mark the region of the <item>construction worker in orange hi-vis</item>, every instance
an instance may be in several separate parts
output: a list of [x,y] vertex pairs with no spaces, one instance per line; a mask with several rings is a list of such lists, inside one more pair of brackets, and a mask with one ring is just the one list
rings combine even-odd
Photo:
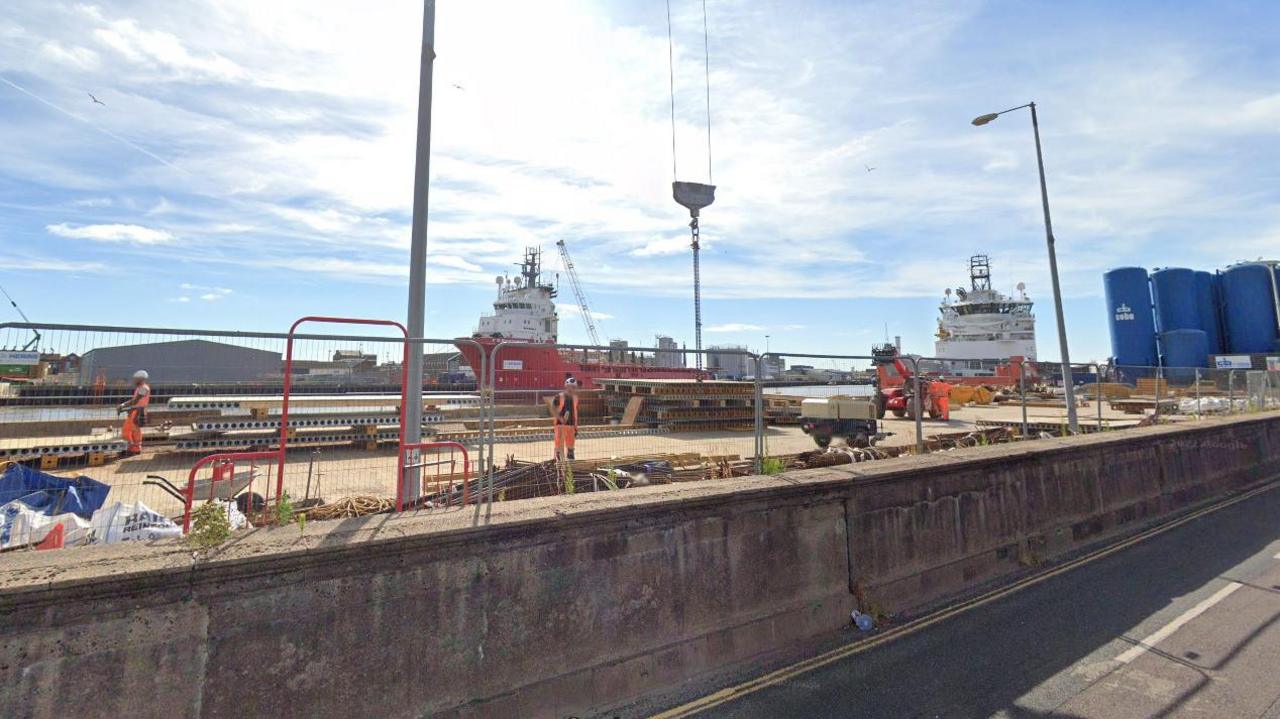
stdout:
[[944,381],[936,380],[930,383],[929,391],[932,401],[933,408],[936,408],[936,412],[931,412],[932,417],[945,421],[949,421],[949,398],[951,389],[951,385]]
[[139,454],[142,450],[142,428],[146,423],[146,409],[149,405],[151,398],[151,389],[148,383],[149,374],[144,370],[139,370],[133,374],[134,389],[131,398],[118,406],[118,412],[128,412],[122,430],[122,434],[127,443],[127,453],[132,454]]
[[555,454],[556,459],[566,459],[571,460],[575,459],[574,448],[579,416],[579,400],[578,396],[579,384],[575,378],[569,376],[565,381],[565,387],[563,391],[558,393],[553,403],[554,440]]

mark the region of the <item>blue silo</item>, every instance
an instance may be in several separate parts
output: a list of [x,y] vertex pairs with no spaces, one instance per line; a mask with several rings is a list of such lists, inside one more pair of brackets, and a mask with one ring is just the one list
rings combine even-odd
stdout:
[[1214,274],[1204,271],[1195,271],[1196,289],[1196,302],[1199,313],[1200,327],[1207,335],[1209,352],[1214,354],[1223,353],[1221,322],[1219,308],[1217,285]]
[[1117,365],[1138,366],[1153,366],[1157,364],[1157,348],[1148,274],[1145,269],[1138,267],[1123,267],[1110,270],[1103,275],[1113,359]]
[[1196,277],[1194,271],[1186,268],[1164,268],[1153,271],[1150,275],[1157,327],[1160,332],[1185,329],[1202,329],[1199,309],[1197,305]]
[[1181,329],[1160,333],[1160,344],[1163,355],[1162,363],[1166,368],[1166,375],[1173,379],[1190,378],[1194,376],[1194,372],[1184,372],[1185,368],[1208,367],[1209,344],[1207,333],[1201,330],[1189,329]]
[[1277,325],[1277,285],[1278,279],[1275,270],[1268,264],[1258,262],[1240,264],[1228,268],[1222,275],[1222,295],[1228,351],[1234,353],[1265,353],[1279,349]]

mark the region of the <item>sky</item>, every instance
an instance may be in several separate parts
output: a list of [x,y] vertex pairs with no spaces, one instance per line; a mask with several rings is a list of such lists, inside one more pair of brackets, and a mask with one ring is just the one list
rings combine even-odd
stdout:
[[[1040,358],[1058,357],[1030,116],[1023,109],[976,128],[971,117],[1037,102],[1072,358],[1080,362],[1109,356],[1101,274],[1118,265],[1216,267],[1280,250],[1280,2],[848,2],[805,0],[707,0],[711,133],[708,157],[702,6],[697,0],[671,0],[676,128],[673,159],[666,5],[659,0],[440,0],[437,18],[427,265],[427,336],[467,336],[494,299],[494,276],[514,270],[524,246],[542,246],[551,280],[561,271],[554,242],[566,240],[603,335],[648,347],[659,332],[693,345],[692,276],[686,211],[670,199],[672,177],[718,185],[716,203],[702,212],[704,342],[792,352],[862,354],[886,336],[901,336],[906,350],[930,355],[943,288],[967,285],[968,256],[990,254],[994,286],[1009,293],[1021,281],[1036,304]],[[257,0],[76,2],[8,0],[0,27],[0,282],[34,321],[282,331],[298,316],[313,314],[403,319],[406,309],[422,4],[414,1]],[[587,334],[566,282],[560,297],[562,341],[585,342]]]

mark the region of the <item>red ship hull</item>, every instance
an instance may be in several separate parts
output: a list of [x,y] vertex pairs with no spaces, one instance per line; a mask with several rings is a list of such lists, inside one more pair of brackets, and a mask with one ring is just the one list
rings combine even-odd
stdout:
[[566,378],[573,377],[586,389],[597,388],[597,380],[616,379],[677,379],[692,380],[710,378],[709,372],[691,368],[675,367],[658,367],[633,363],[588,361],[583,351],[562,350],[549,343],[532,346],[524,344],[494,350],[503,339],[493,338],[469,338],[458,340],[456,345],[479,379],[481,363],[480,347],[490,362],[497,362],[494,372],[495,390],[546,390],[563,388]]

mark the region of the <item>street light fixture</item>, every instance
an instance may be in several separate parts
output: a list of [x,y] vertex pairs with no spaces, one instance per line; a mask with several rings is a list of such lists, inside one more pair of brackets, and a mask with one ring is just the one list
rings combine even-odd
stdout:
[[1073,376],[1071,370],[1055,248],[1055,240],[1052,228],[1036,107],[1034,101],[999,112],[981,115],[972,120],[973,126],[982,126],[1009,112],[1026,108],[1030,109],[1035,142],[1047,245],[1058,332],[1069,428],[1074,435],[1079,432],[1073,385]]

